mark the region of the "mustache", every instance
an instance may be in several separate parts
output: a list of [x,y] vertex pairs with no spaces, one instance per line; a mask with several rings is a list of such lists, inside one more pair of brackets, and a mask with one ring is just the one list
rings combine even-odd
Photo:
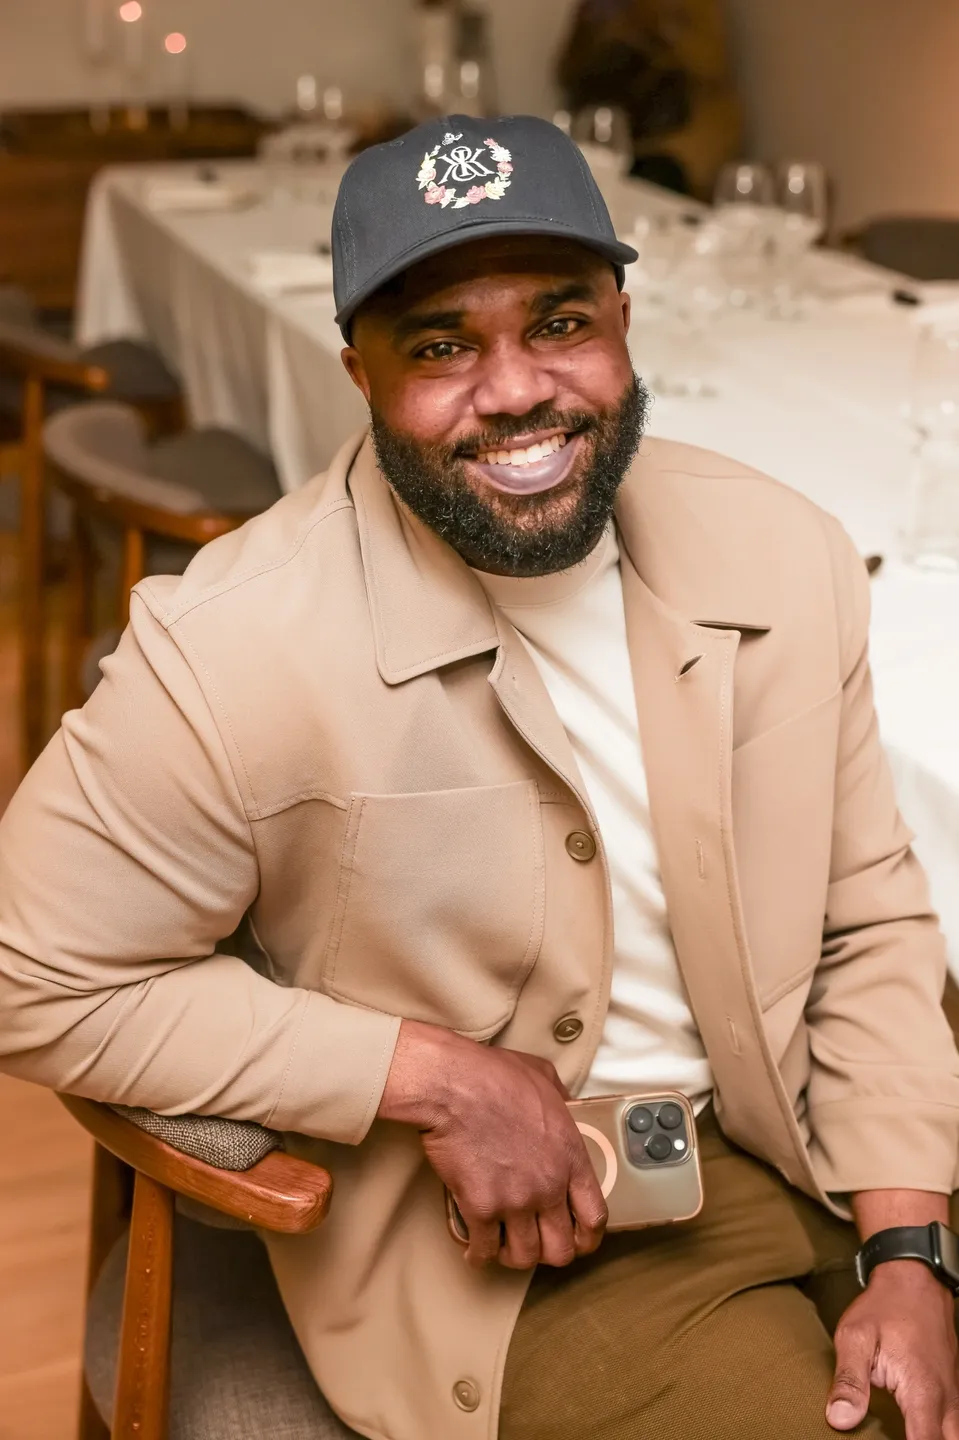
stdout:
[[582,433],[597,427],[599,417],[586,411],[562,411],[548,404],[535,407],[523,416],[504,416],[485,429],[460,438],[448,447],[444,447],[449,459],[460,459],[474,456],[479,452],[500,448],[514,438],[536,430],[551,429]]

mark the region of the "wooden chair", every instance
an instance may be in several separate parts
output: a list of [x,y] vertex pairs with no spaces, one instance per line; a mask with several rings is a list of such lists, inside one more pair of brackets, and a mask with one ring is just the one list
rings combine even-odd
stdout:
[[0,372],[20,385],[20,440],[19,447],[20,507],[19,575],[20,603],[21,728],[24,768],[28,768],[42,747],[43,715],[45,531],[46,521],[43,425],[51,409],[80,397],[110,394],[122,396],[138,406],[150,426],[158,433],[182,425],[182,401],[175,383],[158,358],[144,346],[128,341],[112,342],[85,352],[21,318],[0,318]]
[[[78,1440],[166,1440],[169,1391],[171,1307],[172,1303],[174,1196],[181,1195],[263,1230],[287,1234],[307,1234],[327,1216],[333,1184],[328,1171],[273,1148],[244,1171],[228,1170],[190,1155],[191,1132],[202,1126],[204,1148],[209,1149],[209,1137],[236,1124],[192,1116],[170,1119],[135,1110],[125,1114],[105,1105],[64,1095],[61,1102],[96,1141],[87,1289],[91,1289],[108,1254],[129,1221],[130,1235],[125,1284],[118,1374],[112,1428],[109,1432],[83,1383]],[[141,1127],[153,1120],[177,1142],[177,1148]],[[271,1145],[279,1146],[279,1138],[257,1126],[249,1126]]]
[[[90,659],[109,653],[129,617],[130,591],[149,572],[181,573],[198,547],[235,529],[279,497],[279,483],[271,462],[226,432],[188,432],[164,444],[161,471],[184,474],[193,484],[178,483],[150,472],[161,447],[150,449],[141,417],[128,406],[104,403],[86,405],[56,414],[46,422],[41,436],[48,480],[72,502],[72,523],[68,557],[67,630],[63,651],[61,702],[64,711],[82,704],[96,682],[96,668]],[[119,535],[114,601],[108,625],[95,625],[98,562],[95,536],[105,532]],[[217,481],[215,460],[206,441],[218,438],[226,447],[225,464],[236,476],[234,499],[238,508],[214,508],[198,485]],[[43,668],[36,679],[41,718],[44,710]]]

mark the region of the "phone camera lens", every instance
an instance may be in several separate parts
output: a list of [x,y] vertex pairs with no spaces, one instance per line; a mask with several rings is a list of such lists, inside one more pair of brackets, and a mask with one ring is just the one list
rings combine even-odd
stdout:
[[671,1156],[673,1150],[672,1143],[668,1137],[662,1134],[654,1134],[646,1143],[646,1151],[650,1158],[658,1162],[662,1162]]
[[630,1130],[638,1134],[648,1133],[653,1128],[654,1120],[652,1112],[645,1107],[637,1106],[630,1111],[627,1119],[627,1123]]
[[658,1113],[659,1124],[663,1129],[672,1130],[679,1128],[683,1121],[683,1111],[677,1104],[669,1102],[661,1106]]

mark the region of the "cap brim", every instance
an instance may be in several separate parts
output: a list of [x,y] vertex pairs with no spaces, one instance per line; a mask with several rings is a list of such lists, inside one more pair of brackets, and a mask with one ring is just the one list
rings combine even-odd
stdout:
[[438,253],[490,236],[531,235],[548,236],[576,243],[606,259],[618,268],[638,260],[638,252],[630,246],[615,240],[607,240],[579,232],[556,221],[525,221],[517,219],[479,221],[433,237],[412,247],[373,275],[336,314],[335,320],[342,330],[347,326],[359,307],[385,284],[417,263]]

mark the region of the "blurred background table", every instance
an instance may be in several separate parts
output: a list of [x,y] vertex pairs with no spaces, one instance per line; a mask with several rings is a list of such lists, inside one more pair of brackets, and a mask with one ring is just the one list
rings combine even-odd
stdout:
[[240,106],[204,106],[192,108],[184,126],[172,128],[166,109],[157,106],[143,111],[144,126],[133,129],[121,122],[119,110],[103,134],[91,129],[87,109],[65,109],[5,112],[0,123],[0,279],[23,286],[40,306],[50,309],[68,309],[73,305],[85,205],[91,181],[104,166],[134,159],[138,164],[200,156],[227,157],[252,156],[268,124]]
[[[905,815],[914,829],[948,933],[953,967],[959,975],[959,682],[948,659],[959,635],[959,578],[919,574],[897,561],[898,538],[909,497],[910,436],[901,416],[917,335],[913,312],[892,300],[902,278],[837,252],[815,251],[807,259],[808,278],[823,298],[802,321],[780,321],[749,313],[726,318],[708,334],[718,392],[714,398],[654,398],[649,433],[717,449],[773,475],[839,516],[862,553],[887,557],[875,581],[872,644],[878,708]],[[284,488],[295,489],[325,467],[339,446],[366,421],[365,407],[342,367],[331,289],[325,282],[298,292],[272,293],[255,280],[255,257],[265,252],[315,256],[328,245],[336,178],[314,203],[255,201],[244,208],[190,211],[150,207],[151,184],[181,177],[196,184],[196,167],[111,168],[94,185],[88,213],[78,312],[78,339],[90,344],[120,333],[148,337],[183,380],[194,423],[228,425],[274,455]],[[691,203],[640,181],[628,181],[613,212],[666,214]],[[261,194],[265,181],[260,166],[232,163],[217,166],[217,184]],[[640,374],[652,333],[638,310],[632,333],[633,355]]]

